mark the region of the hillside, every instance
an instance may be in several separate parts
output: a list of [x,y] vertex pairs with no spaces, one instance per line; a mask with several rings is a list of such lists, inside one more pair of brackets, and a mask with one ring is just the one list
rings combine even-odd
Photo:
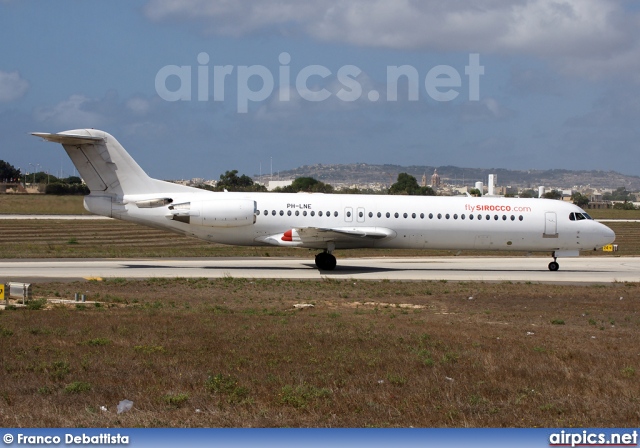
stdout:
[[[590,186],[594,188],[616,188],[624,186],[631,191],[640,191],[640,176],[631,176],[612,171],[580,170],[576,171],[559,169],[549,170],[510,170],[499,168],[486,169],[474,168],[464,168],[452,166],[421,166],[375,165],[360,163],[358,164],[339,164],[327,165],[323,164],[305,165],[295,169],[279,172],[279,179],[293,179],[297,177],[310,176],[327,183],[336,184],[352,184],[389,183],[396,180],[398,173],[406,172],[416,177],[420,181],[425,172],[429,180],[436,168],[443,182],[454,184],[473,186],[476,181],[483,181],[486,185],[489,174],[497,174],[497,185],[512,186],[532,188],[542,185],[549,187],[570,188],[574,186]],[[269,180],[269,176],[262,176],[263,181]]]

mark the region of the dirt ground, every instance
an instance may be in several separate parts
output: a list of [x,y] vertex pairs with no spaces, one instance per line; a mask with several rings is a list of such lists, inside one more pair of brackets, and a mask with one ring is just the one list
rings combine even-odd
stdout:
[[[33,285],[35,298],[25,308],[0,310],[0,426],[9,427],[41,426],[46,427],[410,427],[636,427],[640,419],[639,340],[640,326],[640,283],[585,286],[497,283],[318,281],[223,279],[151,279],[139,281],[116,279],[103,282],[41,283]],[[72,299],[75,292],[86,294],[90,303],[50,303],[54,300]],[[117,415],[115,405],[124,398],[135,402],[131,411]]]

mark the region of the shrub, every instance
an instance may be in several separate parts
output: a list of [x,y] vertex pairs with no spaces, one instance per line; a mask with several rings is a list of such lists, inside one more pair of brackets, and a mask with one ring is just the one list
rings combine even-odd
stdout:
[[179,407],[188,401],[189,395],[185,393],[178,394],[167,394],[162,397],[162,401],[168,405],[174,407]]
[[64,391],[65,393],[74,394],[79,393],[86,392],[91,390],[91,385],[88,383],[79,381],[75,381],[65,386]]

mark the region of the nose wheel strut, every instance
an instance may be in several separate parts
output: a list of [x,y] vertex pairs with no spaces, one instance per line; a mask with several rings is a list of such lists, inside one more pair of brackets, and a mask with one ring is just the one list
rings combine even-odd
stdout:
[[559,267],[559,265],[556,260],[557,260],[557,257],[555,255],[555,251],[553,257],[554,261],[550,262],[548,266],[548,269],[551,271],[558,271]]

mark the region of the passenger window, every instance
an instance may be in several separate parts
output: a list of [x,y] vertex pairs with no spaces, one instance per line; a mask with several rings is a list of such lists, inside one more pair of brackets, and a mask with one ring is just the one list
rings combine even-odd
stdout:
[[319,217],[322,217],[323,216],[323,212],[321,211],[319,211],[318,214]]
[[407,213],[404,213],[403,216],[405,219],[409,216],[408,215]]
[[264,210],[264,215],[267,216],[268,214],[268,210]]
[[288,210],[287,213],[288,216],[291,216],[292,213],[291,210]]
[[413,220],[414,219],[416,218],[416,214],[414,212],[412,215]]
[[284,215],[284,211],[280,210],[279,214],[281,215],[279,216],[283,216]]
[[421,219],[424,219],[424,213],[421,213],[420,216]]
[[456,214],[454,214],[453,217],[456,221],[458,219],[458,215]]
[[514,221],[515,221],[515,216],[513,215],[511,215],[511,220]]
[[505,222],[507,220],[507,216],[505,215],[503,215],[502,218]]
[[338,212],[336,211],[334,211],[334,217],[338,217]]
[[310,213],[312,217],[315,216],[315,211],[311,211]]
[[396,212],[394,215],[395,218],[398,218],[399,216],[400,215]]
[[478,216],[478,220],[482,220],[482,216],[480,213]]
[[260,215],[260,210],[257,210],[256,213],[258,215]]
[[470,214],[469,219],[472,220],[474,219],[474,215],[472,214]]
[[498,220],[499,218],[499,216],[498,215],[494,215],[494,220]]
[[351,217],[351,213],[349,210],[346,214],[347,217]]
[[272,212],[273,217],[274,216],[276,215],[276,211],[274,209]]
[[462,220],[466,219],[465,218],[465,214],[462,214],[461,217]]
[[307,211],[303,211],[303,216],[307,216]]
[[447,213],[445,216],[446,219],[449,219],[450,217],[449,213],[448,215]]
[[378,218],[381,218],[382,215],[381,212],[378,212],[377,215]]
[[429,219],[433,219],[433,215],[431,212],[429,215]]
[[298,217],[300,213],[297,209],[295,212],[296,217],[297,215]]
[[521,221],[523,221],[523,217],[521,214],[519,217],[520,222]]
[[443,216],[439,213],[437,216],[438,219],[441,219],[442,217]]
[[390,218],[390,214],[388,211],[386,214],[386,218]]
[[361,219],[364,215],[363,214],[363,213],[364,212],[359,212],[358,215]]
[[[487,215],[485,216],[486,220],[490,220],[491,219],[490,215]],[[497,220],[497,215],[496,218]]]
[[373,217],[373,213],[372,212],[368,212],[370,213],[368,214],[371,219]]

